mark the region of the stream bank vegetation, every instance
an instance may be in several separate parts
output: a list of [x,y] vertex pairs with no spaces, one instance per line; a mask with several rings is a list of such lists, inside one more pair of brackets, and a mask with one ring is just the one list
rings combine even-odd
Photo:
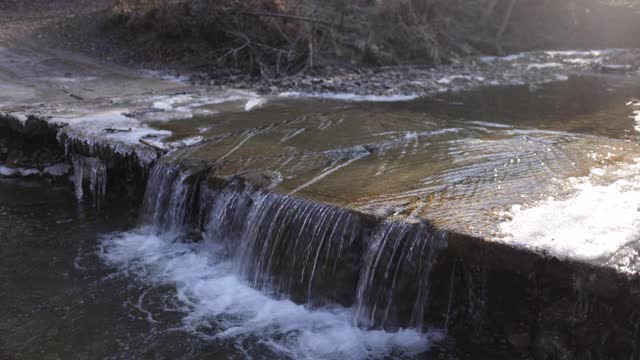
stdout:
[[548,48],[621,47],[637,46],[639,41],[633,34],[640,28],[636,21],[638,1],[570,0],[550,1],[528,0],[183,0],[117,0],[112,7],[105,26],[106,30],[138,49],[143,61],[159,58],[190,65],[194,70],[206,72],[233,72],[269,79],[330,67],[392,66],[418,64],[435,65],[455,62],[464,57],[481,54],[497,55],[527,50]]

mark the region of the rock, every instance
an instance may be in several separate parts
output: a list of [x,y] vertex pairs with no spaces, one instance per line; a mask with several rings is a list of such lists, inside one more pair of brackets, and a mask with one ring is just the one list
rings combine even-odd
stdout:
[[508,337],[508,340],[509,344],[515,348],[525,348],[530,347],[531,343],[531,339],[528,333],[519,333],[517,334],[513,334]]

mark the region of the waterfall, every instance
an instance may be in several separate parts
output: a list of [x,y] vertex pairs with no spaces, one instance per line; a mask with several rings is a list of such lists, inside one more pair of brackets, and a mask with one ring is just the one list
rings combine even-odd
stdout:
[[445,245],[444,236],[425,223],[412,224],[401,222],[379,221],[372,217],[335,206],[263,190],[242,179],[237,178],[226,181],[214,181],[206,176],[210,170],[160,162],[151,171],[143,206],[143,221],[158,233],[176,233],[188,227],[197,228],[205,241],[223,250],[226,257],[232,262],[236,272],[248,281],[252,287],[290,297],[295,301],[314,304],[337,303],[356,309],[356,321],[368,327],[379,328],[406,326],[422,328],[428,296],[430,271],[437,251]]
[[143,222],[155,228],[157,232],[174,234],[181,231],[189,223],[190,217],[194,215],[194,210],[198,202],[198,196],[202,179],[205,174],[202,169],[184,169],[179,165],[160,162],[151,169],[143,202]]
[[[419,329],[423,327],[424,311],[428,296],[430,271],[437,251],[446,245],[443,234],[435,232],[428,224],[414,224],[384,221],[375,229],[366,250],[358,284],[357,299],[357,315],[359,320],[372,327],[385,327],[391,319],[394,323],[408,325]],[[403,314],[402,309],[411,311]]]
[[257,190],[248,185],[235,183],[220,191],[212,194],[208,221],[206,225],[206,238],[223,244],[227,252],[234,260],[240,272],[258,288],[267,288],[292,295],[301,300],[311,301],[315,298],[330,296],[334,301],[345,297],[344,291],[332,286],[337,277],[347,283],[355,283],[358,277],[351,264],[358,262],[359,242],[364,227],[361,219],[349,211],[332,206],[323,205],[312,201]]

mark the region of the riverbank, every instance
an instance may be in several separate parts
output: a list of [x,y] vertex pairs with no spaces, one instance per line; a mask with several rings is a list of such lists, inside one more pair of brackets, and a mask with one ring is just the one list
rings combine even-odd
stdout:
[[[302,62],[290,70],[273,71],[273,59],[267,60],[261,70],[247,68],[245,57],[250,55],[217,38],[215,34],[204,31],[212,22],[202,23],[206,11],[196,9],[196,3],[178,2],[160,6],[152,1],[58,1],[54,3],[32,0],[5,3],[0,11],[3,27],[0,31],[0,43],[7,47],[25,47],[56,49],[135,69],[157,71],[200,85],[248,89],[263,93],[346,93],[381,96],[414,95],[421,96],[449,90],[464,90],[476,86],[533,83],[557,80],[567,75],[570,70],[615,72],[636,71],[640,65],[639,55],[633,52],[612,54],[584,51],[547,51],[553,49],[590,49],[634,46],[627,35],[634,32],[626,17],[636,11],[635,7],[605,4],[602,10],[586,3],[571,11],[563,1],[543,7],[525,2],[518,5],[505,33],[503,51],[512,55],[498,59],[494,45],[472,47],[470,37],[484,38],[483,42],[493,44],[495,27],[506,10],[501,2],[489,13],[496,18],[484,19],[489,23],[482,26],[480,10],[486,11],[491,1],[469,5],[464,16],[455,12],[459,4],[451,4],[434,14],[441,29],[433,29],[434,33],[451,31],[455,27],[456,35],[445,36],[423,54],[397,49],[387,49],[397,54],[386,61],[367,61],[373,48],[380,53],[390,46],[371,39],[364,41],[366,37],[358,27],[367,16],[381,16],[375,6],[356,3],[343,9],[334,3],[322,5],[312,3],[305,5],[314,9],[314,20],[331,20],[331,11],[346,11],[347,28],[334,28],[331,33],[338,32],[332,48],[328,50],[315,43],[315,56],[311,61],[306,54],[299,55]],[[261,25],[256,29],[269,34],[289,25],[295,30],[305,32],[306,21],[284,18],[243,16]],[[469,23],[466,27],[440,24],[452,15],[446,11],[461,15],[457,21]],[[295,9],[305,20],[310,10],[304,7]],[[599,17],[608,24],[605,28],[594,20]],[[533,21],[530,6],[538,6]],[[438,60],[428,55],[429,51],[440,54]],[[471,49],[467,51],[453,50],[454,46]],[[566,31],[558,32],[556,28],[567,25]],[[295,11],[283,5],[280,11]],[[373,20],[372,26],[386,26]],[[269,14],[279,8],[266,8]],[[438,47],[448,47],[447,52]],[[433,8],[443,7],[434,3]]]

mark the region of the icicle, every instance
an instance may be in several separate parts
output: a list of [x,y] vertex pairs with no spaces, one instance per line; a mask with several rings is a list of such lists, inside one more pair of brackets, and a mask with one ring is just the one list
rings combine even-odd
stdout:
[[95,158],[86,157],[76,154],[71,155],[74,172],[73,180],[74,182],[76,198],[80,201],[82,201],[84,197],[84,185],[85,179],[88,179],[89,185],[88,189],[93,198],[93,202],[96,207],[99,207],[106,194],[107,170],[106,164],[99,159]]
[[73,179],[75,188],[75,194],[78,201],[83,201],[83,177],[84,167],[80,157],[76,155],[72,156],[72,161],[74,173]]

